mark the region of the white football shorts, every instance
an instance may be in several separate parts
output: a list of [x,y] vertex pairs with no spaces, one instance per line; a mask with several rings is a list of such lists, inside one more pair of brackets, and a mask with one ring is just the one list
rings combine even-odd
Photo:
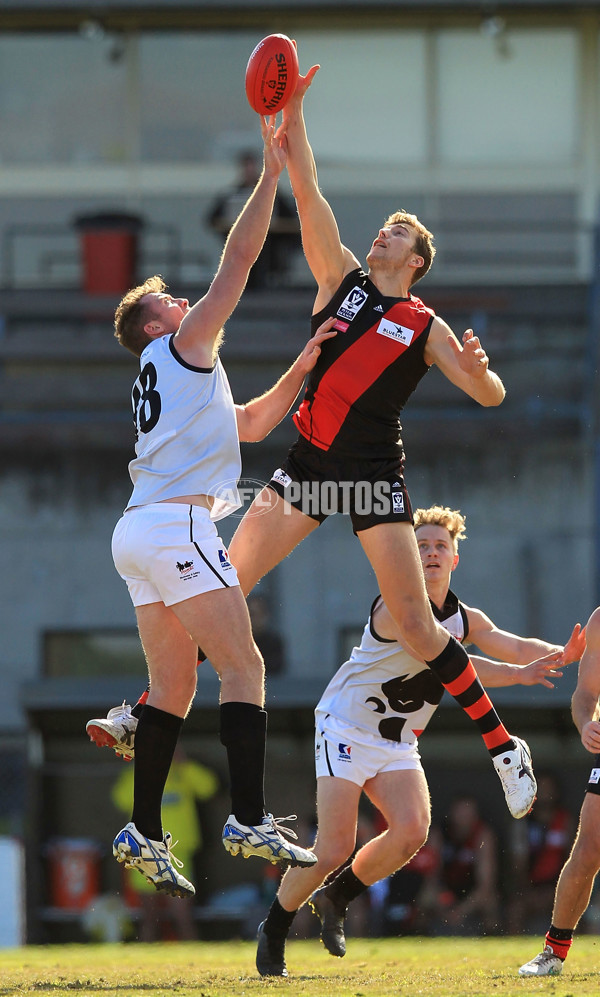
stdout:
[[331,776],[347,779],[361,787],[370,779],[382,772],[401,770],[423,770],[417,743],[395,742],[372,735],[367,731],[353,727],[331,715],[317,714],[315,738],[315,757],[316,777]]
[[175,503],[161,502],[133,508],[124,513],[115,528],[112,540],[112,554],[117,571],[127,584],[134,607],[160,602],[169,606],[206,592],[239,585],[237,574],[228,557],[227,549],[218,534],[208,510],[200,506]]

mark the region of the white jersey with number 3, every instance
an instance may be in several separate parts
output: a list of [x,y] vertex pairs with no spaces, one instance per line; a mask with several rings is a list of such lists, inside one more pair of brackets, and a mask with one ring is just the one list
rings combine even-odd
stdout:
[[146,347],[140,358],[141,371],[132,388],[132,402],[137,435],[136,456],[128,466],[134,487],[127,508],[190,495],[205,494],[216,498],[210,514],[213,520],[221,519],[241,506],[237,486],[241,471],[241,461],[235,408],[227,376],[220,360],[211,368],[194,367],[179,357],[172,335],[154,340]]

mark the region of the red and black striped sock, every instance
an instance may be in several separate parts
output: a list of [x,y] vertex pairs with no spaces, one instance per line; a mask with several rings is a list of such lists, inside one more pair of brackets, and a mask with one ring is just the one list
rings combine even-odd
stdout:
[[563,961],[566,959],[573,940],[574,929],[559,929],[552,924],[545,937],[546,945],[550,947],[555,955]]
[[479,728],[485,745],[492,757],[515,748],[515,743],[501,721],[489,697],[483,688],[475,670],[464,648],[451,636],[448,643],[440,655],[431,661],[426,662],[438,677],[446,689]]

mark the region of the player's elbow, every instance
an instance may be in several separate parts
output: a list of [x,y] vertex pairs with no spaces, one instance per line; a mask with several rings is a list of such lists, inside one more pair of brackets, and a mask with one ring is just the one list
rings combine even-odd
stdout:
[[258,420],[253,418],[247,412],[247,416],[240,428],[238,423],[238,429],[239,439],[241,443],[257,443],[263,441],[270,432],[270,427],[263,424]]
[[503,401],[506,394],[505,389],[501,382],[495,386],[493,391],[486,393],[483,397],[479,399],[480,403],[483,407],[495,407],[500,405]]

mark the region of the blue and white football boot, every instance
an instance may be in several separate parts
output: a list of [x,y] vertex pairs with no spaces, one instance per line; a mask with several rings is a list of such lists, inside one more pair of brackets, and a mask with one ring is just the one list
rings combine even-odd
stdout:
[[237,821],[234,815],[230,815],[224,827],[222,838],[224,846],[231,855],[241,854],[246,858],[253,856],[265,858],[273,864],[288,867],[307,867],[317,863],[317,856],[312,852],[288,841],[283,837],[283,833],[297,840],[297,836],[293,830],[281,825],[281,821],[295,819],[296,814],[283,818],[274,818],[272,814],[265,815],[260,825],[252,826],[243,825]]
[[169,895],[182,898],[194,896],[195,892],[194,886],[176,870],[175,865],[183,868],[183,863],[170,852],[172,841],[171,835],[166,833],[163,842],[152,840],[140,833],[133,822],[129,822],[117,835],[113,843],[113,856],[127,868],[137,869],[156,889]]

